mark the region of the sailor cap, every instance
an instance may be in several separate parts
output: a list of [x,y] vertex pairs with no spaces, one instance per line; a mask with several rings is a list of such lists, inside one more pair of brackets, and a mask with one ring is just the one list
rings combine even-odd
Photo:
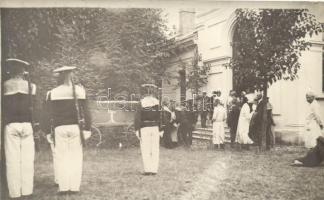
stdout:
[[19,59],[12,58],[8,58],[7,60],[6,58],[6,62],[10,63],[21,64],[16,66],[30,66],[30,63],[27,62]]
[[74,66],[63,66],[59,68],[58,68],[53,71],[54,73],[58,73],[71,71],[77,68]]
[[152,84],[142,84],[141,87],[149,87],[158,88],[156,85]]

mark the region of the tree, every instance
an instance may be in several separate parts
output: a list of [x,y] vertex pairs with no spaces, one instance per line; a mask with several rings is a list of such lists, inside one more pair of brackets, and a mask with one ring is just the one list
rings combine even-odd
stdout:
[[194,50],[194,56],[192,60],[192,67],[190,71],[188,72],[186,86],[197,94],[199,93],[199,89],[207,83],[208,79],[208,73],[210,69],[210,66],[202,63],[201,61],[201,57],[199,54],[197,46]]
[[[306,36],[316,34],[322,31],[321,25],[316,21],[314,16],[304,9],[263,9],[259,10],[239,9],[236,12],[237,17],[236,30],[236,39],[233,43],[236,53],[230,62],[229,67],[231,67],[238,78],[235,85],[241,85],[245,86],[239,90],[257,87],[263,90],[263,102],[267,102],[267,90],[270,85],[275,82],[282,79],[287,80],[295,80],[298,76],[298,71],[301,66],[299,62],[299,58],[302,52],[309,49],[310,45],[306,40]],[[266,103],[263,108],[261,131],[259,141],[260,150],[264,150],[266,137],[266,123],[267,118],[266,114]]]
[[[195,45],[193,49],[191,49],[193,52],[193,57],[191,58],[191,62],[187,62],[183,61],[180,57],[179,62],[179,68],[181,69],[179,72],[178,82],[177,86],[181,86],[180,87],[180,90],[183,90],[181,88],[185,88],[185,90],[180,92],[181,94],[181,100],[180,100],[183,104],[186,100],[186,88],[191,90],[192,94],[198,95],[200,91],[200,90],[208,81],[208,73],[210,69],[210,65],[202,63],[200,54],[199,54],[197,45]],[[177,53],[172,53],[173,56],[175,56],[179,57],[178,51],[182,51],[178,49]],[[176,45],[175,43],[172,44]]]
[[165,22],[162,18],[160,9],[115,9],[93,8],[56,8],[42,9],[4,9],[2,13],[3,30],[6,35],[4,39],[3,57],[17,57],[29,61],[34,67],[32,80],[37,82],[42,95],[56,84],[52,76],[52,69],[62,65],[76,65],[78,68],[77,72],[80,78],[80,82],[87,88],[89,94],[94,96],[110,87],[114,91],[127,88],[131,91],[138,91],[139,85],[145,82],[152,82],[160,77],[165,71],[167,54],[162,53],[160,47],[165,40],[166,27]]

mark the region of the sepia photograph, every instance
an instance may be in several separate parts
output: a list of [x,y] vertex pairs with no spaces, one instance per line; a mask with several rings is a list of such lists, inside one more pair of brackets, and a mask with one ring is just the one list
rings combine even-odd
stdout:
[[35,1],[5,0],[0,2],[1,84],[0,199],[35,200],[264,200],[324,200],[324,2],[268,1],[207,1],[203,0],[179,1],[88,1],[76,0],[56,1]]

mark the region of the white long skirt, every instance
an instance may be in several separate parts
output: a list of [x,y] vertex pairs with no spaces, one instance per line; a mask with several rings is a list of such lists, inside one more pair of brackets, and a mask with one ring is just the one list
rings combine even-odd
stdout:
[[147,127],[141,128],[141,136],[140,145],[144,168],[144,172],[155,173],[157,173],[158,169],[159,161],[159,139],[160,139],[158,126],[155,126],[151,127]]
[[63,192],[64,191],[79,191],[80,189],[82,173],[83,156],[83,152],[80,137],[80,131],[78,125],[63,125],[55,128],[55,169],[57,166],[56,173],[57,179],[59,186],[59,191]]
[[323,136],[322,130],[321,130],[319,126],[315,120],[312,120],[309,125],[309,129],[311,130],[306,130],[305,133],[304,137],[305,147],[308,148],[312,148],[316,146],[316,140],[319,136]]
[[217,122],[213,122],[213,144],[224,144],[225,140],[225,135],[224,122],[222,121],[223,122],[219,122],[215,121]]
[[31,195],[33,192],[34,166],[34,161],[35,151],[33,133],[31,123],[10,123],[5,126],[5,139],[4,143],[5,147],[6,165],[7,173],[7,180],[8,184],[9,194],[11,198],[16,198],[22,195]]

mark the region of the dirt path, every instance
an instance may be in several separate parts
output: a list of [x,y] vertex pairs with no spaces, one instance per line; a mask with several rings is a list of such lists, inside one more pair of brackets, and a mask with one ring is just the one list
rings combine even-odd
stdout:
[[194,182],[193,186],[191,187],[181,194],[179,198],[176,199],[181,200],[208,200],[210,197],[211,193],[217,193],[218,187],[221,183],[226,177],[228,172],[226,162],[229,158],[223,156],[218,159],[203,172]]

